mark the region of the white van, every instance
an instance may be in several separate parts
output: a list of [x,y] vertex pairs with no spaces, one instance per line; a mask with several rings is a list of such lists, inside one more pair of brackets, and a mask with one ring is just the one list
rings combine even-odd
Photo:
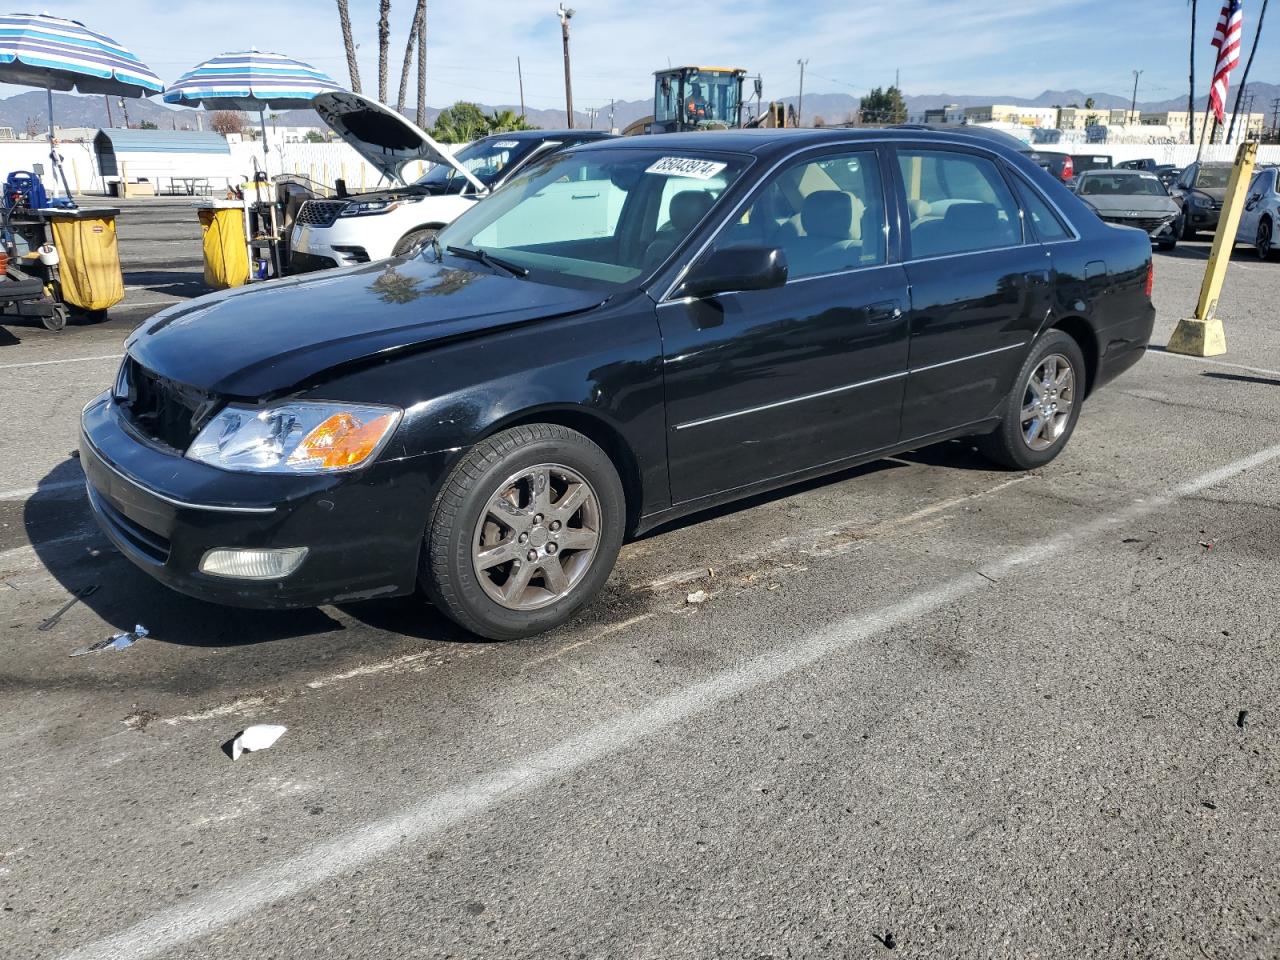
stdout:
[[[392,186],[378,190],[331,199],[307,200],[297,212],[290,240],[289,272],[300,273],[405,255],[528,164],[564,147],[609,136],[602,130],[532,130],[498,134],[475,141],[454,154],[395,111],[367,97],[345,91],[320,95],[313,106],[328,126],[373,165]],[[425,175],[409,184],[402,178],[402,170],[413,161],[429,161],[432,165]]]

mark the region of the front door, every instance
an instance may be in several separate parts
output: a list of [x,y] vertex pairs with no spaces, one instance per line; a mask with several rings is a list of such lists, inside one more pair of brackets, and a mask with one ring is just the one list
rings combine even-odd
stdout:
[[907,274],[911,286],[910,363],[902,416],[902,440],[908,441],[983,420],[995,414],[1049,310],[1051,267],[1048,251],[1024,233],[1021,210],[995,158],[960,147],[898,148],[900,184],[910,224]]
[[664,348],[672,502],[683,503],[778,478],[890,445],[896,440],[907,359],[907,280],[888,241],[885,178],[875,149],[815,152],[776,173],[757,190],[744,213],[723,229],[707,253],[730,246],[781,247],[789,263],[789,281],[781,288],[664,302],[657,307]]

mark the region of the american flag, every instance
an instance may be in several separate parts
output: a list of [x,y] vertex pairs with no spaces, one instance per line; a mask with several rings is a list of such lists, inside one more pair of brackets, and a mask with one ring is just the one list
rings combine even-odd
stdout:
[[1225,0],[1211,43],[1219,52],[1213,76],[1210,98],[1210,103],[1219,124],[1224,123],[1230,72],[1238,65],[1241,50],[1243,17],[1242,0]]

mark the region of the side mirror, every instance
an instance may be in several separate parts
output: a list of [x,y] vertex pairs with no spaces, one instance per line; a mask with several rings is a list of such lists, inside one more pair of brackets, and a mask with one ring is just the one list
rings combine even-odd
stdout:
[[788,266],[784,251],[774,247],[732,247],[716,251],[694,265],[681,286],[680,293],[687,297],[705,297],[724,293],[770,289],[784,286],[788,277]]

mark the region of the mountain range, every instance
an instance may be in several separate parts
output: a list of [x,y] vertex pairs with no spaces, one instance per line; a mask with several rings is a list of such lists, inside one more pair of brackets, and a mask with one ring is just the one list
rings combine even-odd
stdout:
[[[996,95],[953,95],[948,93],[905,96],[908,109],[913,116],[931,108],[953,105],[962,107],[998,103],[1022,106],[1062,106],[1072,104],[1083,105],[1091,97],[1099,109],[1128,107],[1130,98],[1101,92],[1088,93],[1078,90],[1046,90],[1034,99]],[[149,119],[163,129],[197,129],[197,110],[171,107],[155,100],[126,100],[124,110],[114,98],[110,103],[111,123],[122,127],[126,110],[132,126]],[[0,99],[0,125],[10,126],[17,132],[43,132],[47,123],[46,93],[30,91]],[[54,114],[59,127],[100,127],[108,125],[108,105],[104,97],[54,93]],[[809,93],[803,99],[804,120],[811,122],[820,117],[828,123],[843,123],[856,114],[860,97],[845,93]],[[1254,97],[1253,111],[1271,115],[1280,96],[1280,84],[1250,82],[1248,94]],[[651,100],[633,100],[614,103],[614,125],[620,128],[652,112]],[[324,127],[316,114],[309,110],[293,110],[273,115],[278,125]],[[527,109],[528,122],[543,128],[564,127],[564,110]],[[1185,109],[1186,97],[1157,101],[1139,101],[1138,108],[1146,113]],[[509,109],[519,111],[519,104],[480,104],[485,111]],[[608,126],[609,107],[603,108],[596,117],[595,127]],[[584,111],[575,111],[575,126],[588,127],[590,118]],[[432,125],[441,107],[428,107],[427,124]],[[1207,95],[1197,99],[1197,110],[1206,110]],[[795,104],[797,97],[784,97],[782,103]],[[1234,106],[1234,90],[1229,102]]]

